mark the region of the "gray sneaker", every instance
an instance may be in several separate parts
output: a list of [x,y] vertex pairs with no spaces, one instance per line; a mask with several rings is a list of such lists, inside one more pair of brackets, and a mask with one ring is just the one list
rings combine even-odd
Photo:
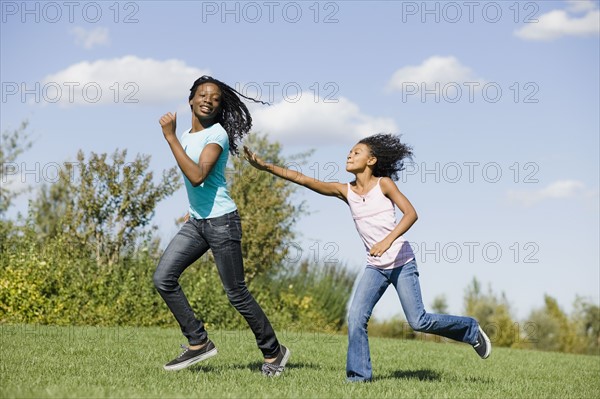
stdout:
[[286,364],[290,357],[291,353],[289,349],[282,345],[280,345],[280,351],[275,361],[271,363],[265,362],[262,366],[261,370],[263,375],[270,377],[275,377],[280,375],[284,370]]
[[487,359],[490,355],[492,350],[492,346],[490,341],[488,337],[480,326],[478,324],[478,329],[479,329],[477,341],[473,346],[473,347],[477,353],[482,359]]
[[197,350],[193,350],[188,347],[181,345],[181,347],[185,349],[177,358],[164,365],[164,369],[170,371],[174,371],[183,369],[203,360],[207,359],[216,355],[218,351],[212,341],[208,340],[207,344],[203,347]]

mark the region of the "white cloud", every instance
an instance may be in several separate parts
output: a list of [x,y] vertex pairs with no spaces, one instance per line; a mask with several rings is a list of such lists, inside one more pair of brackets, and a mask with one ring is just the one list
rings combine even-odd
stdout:
[[575,180],[559,180],[539,190],[529,191],[509,190],[508,194],[508,198],[511,202],[515,202],[525,206],[531,206],[543,201],[551,199],[561,199],[584,198],[589,197],[591,192],[588,190],[583,182]]
[[[553,10],[540,16],[537,22],[528,23],[521,28],[515,31],[515,35],[525,40],[530,40],[549,41],[566,36],[578,36],[582,37],[598,35],[600,32],[600,13],[595,2],[591,1],[568,1],[567,10]],[[579,17],[571,15],[571,13],[581,13],[585,11],[585,15]]]
[[575,13],[580,12],[584,12],[596,9],[597,8],[596,1],[592,0],[566,0],[567,4],[567,9],[570,11]]
[[253,130],[263,132],[283,143],[309,144],[340,143],[352,144],[364,137],[381,132],[398,133],[398,128],[392,118],[376,117],[362,113],[356,104],[342,96],[337,103],[324,102],[320,97],[317,102],[313,96],[302,96],[298,102],[282,101],[271,106],[252,106],[251,110],[253,118]]
[[110,41],[109,40],[109,33],[108,28],[104,27],[100,27],[90,30],[89,31],[81,27],[75,27],[70,30],[71,34],[75,36],[75,43],[82,46],[86,49],[91,49],[97,45],[108,45]]
[[62,105],[73,105],[123,103],[156,104],[167,103],[177,99],[186,101],[192,83],[202,75],[208,73],[207,70],[189,66],[183,61],[175,59],[159,60],[148,58],[143,59],[132,55],[128,55],[120,58],[102,59],[91,62],[85,61],[74,64],[62,70],[44,77],[40,91],[44,97],[44,103],[58,103]]
[[481,85],[485,80],[476,77],[470,68],[460,63],[458,59],[452,56],[432,56],[419,65],[415,66],[408,66],[398,69],[392,76],[387,86],[387,90],[398,91],[404,91],[408,84],[414,85],[415,83],[419,88],[423,83],[427,89],[435,88],[437,82],[442,87],[449,83],[453,83],[462,84],[466,82],[477,82]]

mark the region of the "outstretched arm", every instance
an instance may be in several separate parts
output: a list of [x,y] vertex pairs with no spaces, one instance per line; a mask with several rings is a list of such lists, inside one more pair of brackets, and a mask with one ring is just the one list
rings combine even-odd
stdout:
[[274,175],[282,178],[310,189],[320,194],[328,196],[334,196],[346,202],[347,202],[347,186],[343,184],[335,182],[325,182],[306,176],[299,172],[271,164],[264,161],[251,151],[248,147],[244,146],[244,150],[245,156],[249,163],[257,169],[266,171]]

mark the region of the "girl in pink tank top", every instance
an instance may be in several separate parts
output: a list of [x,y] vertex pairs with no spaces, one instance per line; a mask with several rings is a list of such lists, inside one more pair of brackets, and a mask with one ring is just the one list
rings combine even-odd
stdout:
[[[255,167],[308,188],[323,195],[336,197],[348,204],[359,235],[365,247],[366,257],[366,267],[358,283],[348,314],[348,350],[346,370],[347,381],[371,381],[372,371],[367,332],[367,325],[373,309],[389,285],[393,285],[396,290],[409,325],[416,331],[439,335],[470,344],[481,358],[486,359],[491,353],[491,344],[488,337],[475,319],[468,317],[427,313],[422,301],[416,261],[409,243],[402,237],[417,220],[417,214],[411,203],[399,190],[394,181],[398,179],[404,160],[412,156],[412,149],[400,141],[399,137],[389,134],[377,134],[360,140],[350,151],[346,160],[346,170],[356,177],[351,183],[323,182],[294,171],[264,162],[249,149],[244,147],[246,159]],[[403,213],[400,221],[396,223],[395,206]]]

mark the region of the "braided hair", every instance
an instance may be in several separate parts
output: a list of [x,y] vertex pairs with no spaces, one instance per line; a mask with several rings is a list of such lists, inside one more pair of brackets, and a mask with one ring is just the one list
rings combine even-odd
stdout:
[[229,150],[232,155],[239,155],[237,141],[242,139],[250,130],[252,126],[252,118],[245,104],[241,101],[240,96],[254,102],[269,105],[271,104],[245,96],[228,85],[207,75],[204,75],[195,81],[190,90],[189,101],[191,101],[195,95],[197,88],[201,85],[207,83],[212,83],[218,86],[222,94],[221,101],[221,113],[216,117],[216,122],[220,123],[229,136]]
[[399,172],[404,169],[404,160],[408,159],[412,160],[413,155],[412,148],[406,144],[401,143],[399,135],[379,133],[365,138],[358,143],[367,145],[371,151],[371,155],[377,158],[373,171],[374,177],[388,177],[395,181],[399,179]]

